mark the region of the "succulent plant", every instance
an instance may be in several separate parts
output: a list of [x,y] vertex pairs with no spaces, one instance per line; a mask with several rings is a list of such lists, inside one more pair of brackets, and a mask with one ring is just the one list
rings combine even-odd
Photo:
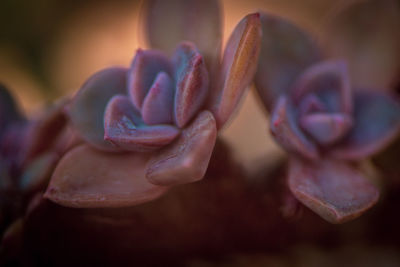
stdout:
[[45,196],[58,204],[74,207],[114,207],[134,205],[152,200],[163,194],[173,185],[192,182],[203,178],[217,137],[217,132],[225,125],[255,74],[261,37],[259,14],[249,14],[235,28],[226,46],[223,58],[220,63],[221,37],[221,19],[218,1],[176,1],[148,1],[143,13],[145,20],[145,32],[152,50],[138,50],[129,68],[114,67],[101,70],[88,79],[73,99],[67,110],[72,126],[84,142],[64,155],[55,170]]
[[368,90],[352,87],[345,60],[325,60],[312,37],[306,32],[293,23],[277,16],[262,13],[261,18],[263,33],[259,65],[255,79],[257,90],[267,110],[271,112],[270,129],[275,139],[290,155],[288,175],[288,186],[297,199],[325,219],[333,223],[345,222],[358,216],[378,201],[379,193],[377,189],[357,167],[357,163],[379,151],[387,145],[400,133],[400,105],[397,99],[382,90]]

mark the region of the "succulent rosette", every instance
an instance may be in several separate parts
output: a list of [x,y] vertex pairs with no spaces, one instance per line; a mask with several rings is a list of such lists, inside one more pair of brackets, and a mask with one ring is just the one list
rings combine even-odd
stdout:
[[258,14],[249,14],[237,25],[227,43],[223,57],[220,62],[221,40],[221,22],[219,1],[147,1],[143,11],[144,30],[151,49],[137,51],[130,67],[114,67],[101,70],[88,79],[75,96],[67,110],[72,126],[85,142],[66,153],[56,168],[45,196],[58,204],[74,207],[116,207],[134,205],[152,200],[164,194],[171,186],[201,180],[207,169],[219,129],[225,125],[255,74],[261,38],[261,29]]
[[261,21],[263,32],[260,59],[255,81],[257,90],[267,110],[271,112],[270,129],[276,141],[290,154],[288,176],[288,184],[291,191],[298,200],[328,221],[335,223],[345,222],[358,216],[378,201],[379,191],[365,176],[356,163],[367,158],[384,148],[400,133],[400,105],[397,99],[381,90],[366,90],[357,88],[353,89],[345,60],[324,60],[314,40],[308,33],[289,21],[279,17],[267,14],[261,14]]

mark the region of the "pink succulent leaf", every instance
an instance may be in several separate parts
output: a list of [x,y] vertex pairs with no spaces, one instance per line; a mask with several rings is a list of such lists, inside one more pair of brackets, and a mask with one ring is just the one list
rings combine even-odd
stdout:
[[375,91],[369,91],[361,90],[355,94],[354,124],[351,130],[343,141],[332,149],[331,154],[334,157],[343,159],[356,160],[368,157],[380,151],[398,136],[400,132],[400,105],[398,101],[386,94]]
[[255,76],[255,82],[256,88],[264,104],[268,111],[272,110],[275,101],[283,94],[287,94],[296,78],[302,73],[305,68],[320,60],[320,52],[314,40],[307,32],[291,22],[283,18],[270,14],[261,13],[261,23],[263,34],[260,57],[258,64],[257,72]]
[[11,95],[9,91],[4,85],[0,84],[0,136],[1,136],[9,125],[14,122],[25,120],[20,112],[18,107],[12,95]]
[[216,123],[212,114],[208,111],[202,111],[188,127],[183,130],[181,136],[172,144],[162,150],[149,161],[146,173],[146,177],[151,183],[161,185],[173,185],[192,182],[202,179],[207,169],[208,165],[215,143],[217,134]]
[[68,108],[68,114],[73,125],[82,138],[90,144],[99,149],[110,151],[115,150],[115,146],[104,140],[104,120],[103,120],[105,108],[111,97],[117,94],[126,94],[126,82],[127,68],[109,68],[99,71],[88,79],[76,95]]
[[219,79],[210,95],[209,106],[217,122],[217,126],[219,130],[228,121],[243,95],[246,89],[252,81],[256,70],[258,57],[260,50],[261,34],[261,28],[259,14],[255,13],[248,15],[238,23],[230,37],[226,46],[222,63]]
[[320,99],[314,94],[310,94],[306,96],[305,96],[299,104],[299,115],[300,117],[311,113],[326,112],[328,111],[326,106],[324,104],[321,99]]
[[288,183],[290,189],[297,199],[309,208],[326,220],[332,223],[342,223],[358,217],[376,203],[379,197],[379,192],[375,186],[365,179],[362,173],[347,163],[330,159],[324,159],[313,162],[309,162],[295,158],[290,159]]
[[175,67],[176,90],[175,93],[175,107],[174,112],[176,125],[182,129],[193,117],[203,104],[208,92],[209,82],[208,73],[204,62],[195,45],[189,42],[183,42],[178,47],[175,52],[173,60]]
[[160,124],[168,124],[173,122],[173,114],[174,94],[173,81],[168,74],[164,72],[160,72],[157,76],[147,95],[144,100],[142,108],[142,117],[144,122],[149,125]]
[[133,106],[129,98],[121,95],[116,95],[111,99],[106,108],[104,116],[104,126],[105,132],[104,139],[110,142],[120,149],[127,151],[136,151],[143,152],[155,150],[170,143],[179,135],[180,131],[176,127],[169,125],[159,125],[149,126],[144,124],[140,116],[140,114]]
[[382,90],[390,88],[392,81],[397,77],[400,66],[400,36],[399,32],[400,24],[400,6],[398,1],[394,0],[380,0],[376,1],[348,1],[344,8],[334,9],[332,13],[327,16],[325,25],[321,28],[322,44],[330,58],[345,58],[349,63],[349,71],[353,87],[360,88],[378,88]]
[[347,70],[346,63],[342,61],[325,61],[313,65],[304,71],[303,73],[295,82],[292,89],[291,94],[295,103],[301,105],[302,99],[306,100],[306,96],[312,94],[318,98],[328,112],[339,112],[350,115],[352,113],[353,105],[352,92]]
[[352,125],[352,117],[347,114],[341,113],[313,113],[306,115],[302,116],[299,122],[302,129],[321,145],[330,145],[337,141],[341,138],[348,132]]
[[136,205],[150,201],[159,197],[167,191],[167,187],[159,186],[149,183],[145,177],[145,167],[151,154],[135,153],[109,153],[93,149],[87,145],[81,145],[68,152],[61,160],[54,171],[49,185],[44,196],[54,202],[67,207],[86,208],[111,207],[119,207]]
[[178,44],[184,40],[194,42],[203,56],[208,69],[211,73],[215,72],[218,65],[221,51],[222,23],[221,13],[219,1],[211,0],[204,0],[200,1],[194,0],[172,0],[168,1],[160,0],[148,0],[143,11],[144,27],[144,32],[151,47],[157,49],[163,50],[169,54],[172,54]]
[[138,49],[128,72],[127,86],[129,94],[134,105],[136,109],[141,110],[144,100],[147,94],[154,82],[159,72],[163,72],[167,74],[172,78],[173,69],[172,65],[168,57],[160,51],[154,50],[144,50]]
[[272,113],[270,125],[271,132],[276,140],[282,147],[291,152],[298,153],[307,158],[314,159],[319,159],[319,154],[317,146],[307,137],[299,127],[297,120],[297,116],[296,112],[294,108],[286,96],[281,96],[278,100],[276,104]]

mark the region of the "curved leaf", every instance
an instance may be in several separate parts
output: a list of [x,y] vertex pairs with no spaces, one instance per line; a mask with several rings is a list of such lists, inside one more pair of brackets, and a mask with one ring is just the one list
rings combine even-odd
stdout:
[[210,73],[216,71],[216,67],[219,63],[219,59],[221,50],[222,22],[220,11],[219,1],[211,0],[204,0],[200,1],[194,0],[148,0],[144,10],[142,11],[144,23],[144,32],[151,47],[162,50],[170,54],[174,51],[177,45],[182,41],[186,40],[195,43],[201,54],[204,58],[207,66]]
[[379,197],[379,191],[368,181],[363,176],[360,172],[344,162],[325,159],[313,162],[308,162],[293,158],[290,160],[288,181],[290,189],[297,199],[326,220],[332,223],[342,223],[358,217],[376,203]]
[[133,206],[153,200],[159,197],[167,191],[167,187],[153,185],[146,180],[145,175],[145,166],[151,154],[135,153],[109,153],[100,151],[93,149],[86,145],[80,145],[69,152],[61,159],[54,172],[46,192],[45,197],[58,204],[69,207],[88,208]]
[[175,95],[175,107],[174,111],[175,117],[175,121],[178,127],[183,128],[201,107],[207,95],[209,83],[208,73],[202,57],[197,50],[197,48],[192,43],[186,42],[182,42],[175,52],[173,60],[175,65],[176,83],[177,85]]
[[316,62],[320,59],[320,53],[315,41],[307,32],[291,22],[283,18],[270,14],[261,13],[261,23],[263,34],[261,45],[261,51],[255,80],[256,88],[264,104],[268,111],[272,110],[274,102],[283,94],[288,93],[292,85],[295,80],[305,68]]
[[134,105],[136,109],[141,110],[144,100],[153,83],[154,83],[158,73],[163,72],[167,73],[172,78],[172,65],[170,61],[167,56],[160,51],[154,50],[144,50],[138,49],[134,58],[132,62],[131,67],[128,72],[128,79],[127,86],[129,94]]
[[117,95],[112,98],[106,108],[104,116],[104,126],[105,132],[104,139],[109,141],[122,150],[143,152],[157,149],[172,142],[180,133],[179,129],[171,125],[160,125],[148,126],[143,123],[139,113],[135,109],[128,97]]
[[160,185],[172,185],[193,182],[202,179],[207,169],[208,165],[216,140],[217,132],[215,119],[211,113],[207,111],[202,111],[197,117],[182,133],[179,139],[169,146],[162,150],[150,160],[146,173],[147,179],[152,183]]
[[226,46],[222,63],[219,79],[210,95],[209,106],[217,122],[218,129],[220,129],[229,119],[244,93],[246,89],[252,81],[256,70],[258,57],[260,51],[261,33],[260,17],[258,13],[248,15],[238,23],[230,37]]
[[13,97],[7,89],[3,84],[0,84],[0,137],[6,129],[7,127],[10,123],[23,120],[23,117]]
[[115,146],[104,140],[104,120],[103,120],[105,108],[111,97],[117,94],[126,94],[126,79],[127,69],[114,67],[102,70],[98,72],[89,78],[75,96],[68,109],[68,114],[73,125],[84,140],[97,148],[105,150],[115,150]]
[[386,94],[375,91],[367,91],[361,90],[355,94],[353,127],[344,140],[330,152],[333,157],[352,160],[365,158],[380,151],[399,135],[400,131],[400,103]]

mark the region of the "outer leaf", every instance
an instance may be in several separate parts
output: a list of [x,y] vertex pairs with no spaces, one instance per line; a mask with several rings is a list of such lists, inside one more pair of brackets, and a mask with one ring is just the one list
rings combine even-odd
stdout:
[[183,131],[180,138],[176,142],[162,150],[159,154],[155,155],[149,162],[146,174],[147,179],[152,183],[162,185],[172,185],[192,182],[202,179],[207,169],[210,158],[215,144],[217,132],[215,119],[209,111],[202,111],[187,129]]
[[217,127],[220,128],[227,122],[244,93],[245,89],[249,86],[254,76],[257,66],[255,63],[258,59],[260,49],[261,33],[261,29],[259,13],[250,14],[240,21],[234,30],[228,41],[224,54],[222,65],[222,70],[217,83],[217,87],[213,88],[214,92],[211,92],[209,105],[217,122]]
[[128,83],[127,83],[129,94],[134,105],[135,105],[136,109],[141,110],[143,102],[147,94],[155,80],[159,72],[164,72],[172,77],[172,65],[169,59],[161,51],[153,50],[145,50],[138,49],[129,71],[128,72]]
[[177,84],[175,95],[175,107],[174,111],[176,124],[180,128],[184,127],[200,108],[202,105],[207,95],[209,83],[208,73],[202,57],[197,50],[197,48],[192,43],[184,42],[179,45],[174,56],[174,60],[176,77],[175,77]]
[[172,142],[179,134],[179,130],[175,127],[170,125],[162,125],[148,126],[144,124],[140,117],[140,114],[135,110],[128,97],[117,95],[112,98],[107,106],[104,117],[104,124],[105,132],[104,139],[109,141],[121,149],[129,151],[149,151],[157,149]]
[[167,191],[167,187],[153,185],[146,180],[145,175],[145,166],[151,154],[145,154],[141,153],[137,154],[131,153],[119,154],[98,151],[93,149],[86,145],[82,145],[75,148],[66,154],[59,163],[54,172],[49,186],[45,194],[45,197],[63,206],[84,208],[107,207],[117,207],[137,205],[157,198]]
[[167,124],[173,122],[173,113],[174,95],[173,82],[167,73],[161,71],[157,76],[147,95],[144,100],[142,108],[142,117],[145,123],[149,125],[158,124]]
[[332,223],[343,223],[359,216],[377,202],[379,195],[378,190],[368,181],[363,176],[360,172],[344,162],[327,159],[320,160],[312,163],[293,158],[290,162],[288,183],[291,191],[301,202],[326,220]]
[[24,119],[20,112],[17,105],[14,100],[14,99],[10,93],[4,85],[0,84],[0,136],[1,136],[9,124],[16,121],[20,121]]
[[103,117],[106,106],[111,97],[117,94],[126,94],[126,79],[127,69],[123,68],[109,68],[98,72],[88,79],[74,98],[68,110],[68,113],[72,123],[83,139],[92,145],[100,149],[107,150],[115,150],[115,146],[104,140],[104,124]]
[[370,92],[361,90],[355,94],[354,125],[345,140],[332,150],[332,156],[343,159],[362,159],[378,152],[390,143],[395,137],[399,135],[400,129],[400,105],[398,101],[385,94],[377,92]]
[[305,136],[299,127],[296,120],[296,115],[294,110],[292,106],[288,100],[286,96],[281,96],[278,101],[276,105],[272,114],[270,128],[273,135],[276,141],[286,149],[293,152],[299,153],[304,156],[308,158],[315,159],[319,159],[319,154],[316,145]]
[[293,23],[283,18],[269,14],[261,13],[261,21],[263,36],[261,46],[261,53],[255,78],[255,82],[257,90],[268,111],[272,110],[274,101],[275,103],[281,94],[287,93],[295,80],[305,68],[318,61],[320,52],[311,36],[305,31],[298,27]]
[[194,0],[149,0],[143,12],[144,26],[144,31],[151,47],[162,50],[170,54],[174,51],[177,45],[182,41],[186,40],[195,43],[203,56],[210,73],[214,72],[219,60],[221,48],[222,22],[220,11],[219,1],[213,0],[204,0],[200,1]]

